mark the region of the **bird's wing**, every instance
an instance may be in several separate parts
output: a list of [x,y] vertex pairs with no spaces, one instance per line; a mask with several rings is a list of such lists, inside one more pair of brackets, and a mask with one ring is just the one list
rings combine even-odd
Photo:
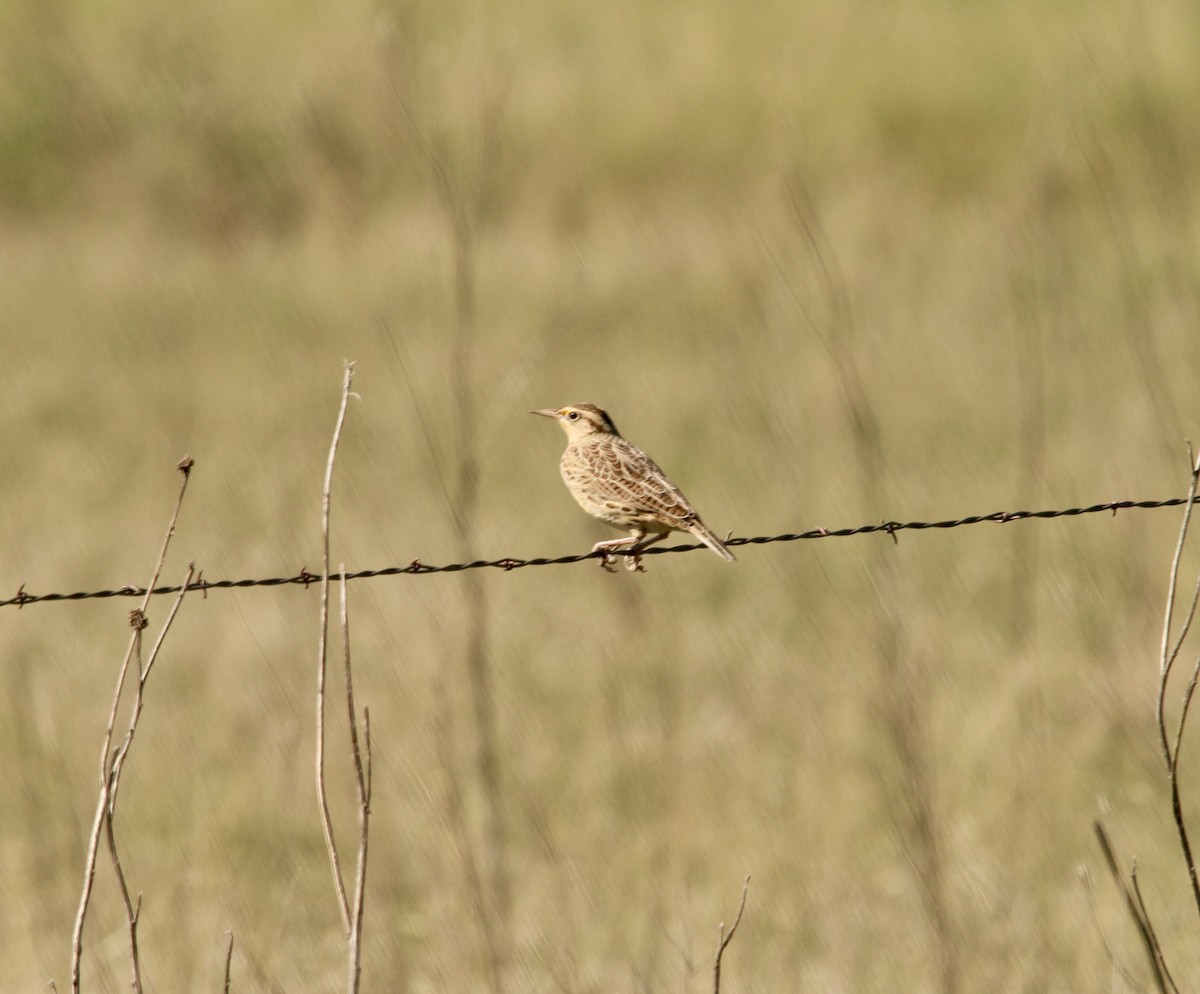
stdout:
[[609,459],[597,460],[595,479],[596,490],[605,498],[619,502],[638,511],[660,516],[664,521],[685,530],[697,516],[687,499],[652,459],[639,449],[622,439],[623,444],[613,445]]

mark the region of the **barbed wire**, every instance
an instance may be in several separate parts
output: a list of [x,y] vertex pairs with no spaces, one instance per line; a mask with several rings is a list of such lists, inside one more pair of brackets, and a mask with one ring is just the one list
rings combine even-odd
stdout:
[[[896,543],[898,532],[910,530],[948,529],[989,522],[1003,524],[1021,520],[1061,518],[1133,509],[1155,509],[1181,506],[1187,503],[1187,498],[1172,498],[1164,500],[1125,500],[1055,510],[999,512],[931,522],[919,521],[883,521],[877,524],[831,530],[819,528],[800,533],[786,533],[768,536],[732,537],[725,542],[726,546],[737,547],[826,538],[838,538],[877,533],[888,534]],[[604,551],[556,557],[505,558],[430,566],[415,559],[407,565],[347,572],[346,581],[398,575],[425,575],[494,567],[506,572],[527,567],[567,565],[605,557]],[[16,605],[19,609],[27,604],[118,597],[144,597],[146,589],[132,584],[113,589],[66,593],[28,594],[22,584],[14,597],[0,601],[0,608]],[[292,585],[308,586],[321,581],[322,577],[303,568],[296,576],[270,578],[208,581],[201,577],[186,586],[189,591],[195,591]],[[642,557],[687,552],[705,548],[703,544],[686,544],[668,547],[654,546],[641,552]],[[178,593],[183,587],[164,585],[153,588],[154,595]],[[330,576],[331,582],[339,582],[340,574]],[[631,555],[615,549],[613,555]],[[1200,504],[1200,495],[1193,502]]]

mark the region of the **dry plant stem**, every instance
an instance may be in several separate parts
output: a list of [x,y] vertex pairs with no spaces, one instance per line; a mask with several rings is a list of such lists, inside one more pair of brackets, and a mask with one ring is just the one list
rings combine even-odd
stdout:
[[224,964],[223,987],[224,994],[229,994],[231,983],[231,966],[234,943],[234,935],[232,931],[228,931],[228,941]]
[[117,878],[120,892],[125,909],[131,959],[131,974],[130,987],[137,994],[141,994],[142,988],[137,928],[140,916],[141,894],[139,893],[136,902],[131,901],[124,873],[120,863],[113,830],[113,820],[111,808],[105,819],[105,833],[108,848]]
[[125,911],[131,954],[131,987],[137,994],[141,994],[140,958],[138,949],[137,928],[140,912],[141,897],[139,893],[136,905],[132,901],[116,844],[113,821],[120,776],[136,724],[140,715],[145,672],[141,656],[141,620],[134,618],[136,639],[135,654],[139,676],[135,690],[135,701],[131,712],[129,730],[111,765],[109,800],[105,810],[104,825],[106,841]]
[[1153,947],[1154,954],[1168,984],[1174,994],[1179,994],[1179,990],[1173,979],[1150,919],[1140,887],[1137,871],[1137,862],[1135,856],[1130,873],[1130,880],[1138,909],[1148,928]]
[[316,786],[323,830],[345,935],[351,934],[351,912],[344,885],[339,856],[333,832],[326,791],[324,770],[325,752],[325,695],[329,608],[329,525],[333,471],[338,446],[345,418],[355,366],[354,362],[345,362],[341,401],[329,452],[323,490],[322,515],[322,564],[316,706],[316,753],[315,766]]
[[714,989],[714,994],[720,994],[721,972],[723,954],[731,942],[744,913],[751,876],[748,875],[744,882],[739,908],[728,933],[725,932],[724,921],[719,924],[719,937],[713,965]]
[[118,853],[113,824],[121,777],[136,731],[143,707],[145,686],[166,635],[181,605],[183,597],[195,574],[194,564],[189,564],[188,573],[143,668],[141,660],[141,639],[134,653],[138,663],[138,678],[135,688],[135,696],[125,737],[117,751],[111,767],[111,785],[105,817],[105,831],[108,847],[125,909],[131,956],[131,987],[138,994],[142,991],[137,931],[140,915],[141,895],[132,901]]
[[[100,756],[99,794],[85,861],[84,879],[73,931],[71,969],[72,992],[79,994],[83,930],[93,886],[100,835],[111,812],[116,787],[119,782],[119,769],[113,769],[112,744],[119,706],[130,662],[136,651],[140,651],[142,624],[154,588],[161,574],[171,540],[174,534],[193,464],[191,457],[185,457],[178,465],[182,478],[176,502],[151,579],[147,585],[140,607],[129,616],[134,630],[119,671]],[[150,661],[143,672],[139,663],[139,693],[158,649],[186,591],[185,583],[160,634]],[[120,758],[121,766],[133,737],[130,730]],[[189,583],[194,570],[189,566]]]
[[[1159,683],[1156,701],[1156,718],[1161,748],[1170,788],[1173,818],[1188,872],[1195,905],[1200,914],[1200,886],[1182,805],[1178,777],[1183,733],[1200,673],[1200,658],[1194,665],[1183,698],[1173,738],[1168,734],[1165,710],[1165,702],[1171,671],[1194,621],[1200,596],[1200,576],[1197,581],[1189,609],[1176,636],[1172,630],[1180,567],[1190,525],[1192,510],[1200,484],[1200,465],[1189,441],[1188,445],[1191,482],[1171,566],[1161,638]],[[1111,843],[1102,822],[1096,821],[1095,831],[1111,874],[1122,891],[1128,912],[1135,922],[1153,972],[1158,989],[1165,994],[1169,988],[1177,994],[1178,989],[1169,970],[1140,889],[1135,861],[1128,885],[1120,875]]]
[[340,616],[343,635],[343,652],[351,749],[355,769],[358,804],[359,840],[356,863],[355,884],[351,921],[348,937],[348,993],[355,994],[359,989],[361,970],[361,935],[363,916],[371,789],[371,763],[369,709],[364,709],[361,745],[356,711],[354,705],[345,566],[341,565]]
[[1200,673],[1200,657],[1194,665],[1183,697],[1172,746],[1168,740],[1164,705],[1170,673],[1194,620],[1200,595],[1200,576],[1197,582],[1189,610],[1173,643],[1171,629],[1181,559],[1188,532],[1193,504],[1200,482],[1200,466],[1189,442],[1189,467],[1191,471],[1191,484],[1172,564],[1164,620],[1161,648],[1160,677],[1156,707],[1161,746],[1168,775],[1174,822],[1187,869],[1197,911],[1200,915],[1200,881],[1183,811],[1179,783],[1179,765],[1183,734]]
[[1178,777],[1178,766],[1183,733],[1188,711],[1200,674],[1200,657],[1193,668],[1186,691],[1179,721],[1176,732],[1174,752],[1169,773],[1173,815],[1183,855],[1185,859],[1197,912],[1200,914],[1200,889],[1195,862],[1183,812]]
[[369,708],[363,708],[363,747],[365,790],[360,796],[359,819],[359,844],[356,866],[353,926],[350,942],[350,959],[352,966],[349,989],[352,994],[358,992],[361,970],[361,948],[368,846],[368,829],[370,806],[372,764],[371,757],[371,740]]
[[[1168,994],[1168,974],[1165,970],[1165,964],[1157,936],[1140,900],[1121,875],[1107,831],[1101,821],[1095,820],[1094,829],[1108,868],[1125,901],[1126,907],[1136,926],[1153,973],[1157,989],[1163,994]],[[1170,987],[1174,994],[1179,994],[1172,980]]]
[[1171,567],[1161,642],[1160,682],[1157,700],[1156,713],[1160,736],[1160,744],[1168,771],[1173,768],[1174,760],[1166,729],[1164,704],[1167,684],[1172,667],[1194,619],[1200,597],[1200,576],[1198,578],[1188,614],[1173,645],[1171,641],[1171,632],[1181,558],[1200,481],[1200,462],[1196,459],[1189,441],[1189,465],[1191,472],[1191,482]]

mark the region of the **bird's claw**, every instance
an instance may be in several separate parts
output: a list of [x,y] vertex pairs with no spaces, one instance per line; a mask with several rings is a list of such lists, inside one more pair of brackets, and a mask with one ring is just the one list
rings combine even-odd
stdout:
[[[642,565],[642,558],[640,553],[624,554],[625,568],[631,572],[647,572]],[[605,549],[598,561],[601,568],[610,573],[616,573],[615,561],[616,557],[611,551]]]

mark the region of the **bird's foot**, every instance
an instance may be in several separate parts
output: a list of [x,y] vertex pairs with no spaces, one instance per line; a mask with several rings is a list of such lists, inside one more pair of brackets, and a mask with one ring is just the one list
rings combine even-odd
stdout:
[[640,553],[636,553],[626,556],[625,564],[627,569],[632,572],[638,572],[645,573],[646,571],[642,565],[642,558]]
[[601,568],[605,571],[611,573],[615,573],[616,569],[614,565],[614,557],[611,552],[605,550],[604,554],[598,561]]

